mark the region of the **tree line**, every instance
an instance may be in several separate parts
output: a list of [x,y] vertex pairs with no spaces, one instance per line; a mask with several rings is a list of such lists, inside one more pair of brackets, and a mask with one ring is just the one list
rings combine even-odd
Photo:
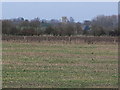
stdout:
[[85,20],[83,23],[79,22],[75,22],[73,18],[71,16],[69,20],[67,17],[62,17],[62,19],[60,20],[53,19],[49,20],[44,20],[46,19],[39,20],[41,19],[37,18],[30,20],[25,19],[21,17],[22,18],[12,19],[6,19],[2,20],[2,34],[5,35],[22,35],[26,36],[41,35],[45,35],[62,36],[80,35],[85,35],[102,36],[104,35],[109,36],[118,36],[120,35],[120,31],[117,29],[119,29],[118,24],[118,17],[117,15],[107,16],[101,15],[96,17],[90,21],[91,20]]

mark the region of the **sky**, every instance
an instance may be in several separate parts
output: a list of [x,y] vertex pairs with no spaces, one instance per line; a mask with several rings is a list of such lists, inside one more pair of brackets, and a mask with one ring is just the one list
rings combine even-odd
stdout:
[[116,2],[2,2],[2,19],[11,19],[21,17],[25,18],[30,20],[35,18],[38,17],[41,19],[48,19],[46,20],[55,19],[60,19],[62,16],[73,17],[75,21],[83,22],[85,20],[90,20],[99,15],[117,15],[118,13],[118,3]]

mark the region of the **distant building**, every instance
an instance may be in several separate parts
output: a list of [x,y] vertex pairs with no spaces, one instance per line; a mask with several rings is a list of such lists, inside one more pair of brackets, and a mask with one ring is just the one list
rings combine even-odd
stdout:
[[42,23],[47,23],[47,20],[46,19],[42,19]]
[[74,21],[74,20],[71,16],[69,22],[73,23]]
[[86,25],[84,26],[84,30],[88,31],[89,29],[90,31],[90,26]]
[[59,23],[60,21],[56,19],[52,19],[51,18],[50,23]]
[[91,30],[91,21],[87,20],[85,20],[83,24],[83,30],[87,30],[85,31]]
[[62,17],[62,22],[64,23],[68,22],[68,18],[65,16]]
[[85,20],[84,23],[84,25],[90,25],[91,23],[91,21],[87,20]]

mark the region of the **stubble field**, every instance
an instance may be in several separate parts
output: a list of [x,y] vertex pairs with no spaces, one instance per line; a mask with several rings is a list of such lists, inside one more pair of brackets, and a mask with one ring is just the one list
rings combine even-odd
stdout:
[[93,88],[104,87],[117,87],[118,83],[118,48],[117,43],[112,44],[108,43],[98,43],[94,44],[82,43],[77,44],[73,43],[48,42],[28,42],[8,41],[3,41],[2,46],[2,50],[3,78],[3,88],[18,88],[22,87],[23,88],[90,88],[95,87]]

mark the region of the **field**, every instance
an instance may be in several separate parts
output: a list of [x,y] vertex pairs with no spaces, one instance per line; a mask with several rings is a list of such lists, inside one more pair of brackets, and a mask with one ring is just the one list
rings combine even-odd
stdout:
[[118,86],[118,48],[117,43],[101,43],[89,44],[84,42],[82,43],[77,44],[73,43],[51,42],[46,41],[40,42],[28,42],[8,41],[3,41],[2,52],[3,73],[3,88],[21,88],[19,87],[26,88],[95,88],[104,87],[108,88],[112,87],[113,88]]

